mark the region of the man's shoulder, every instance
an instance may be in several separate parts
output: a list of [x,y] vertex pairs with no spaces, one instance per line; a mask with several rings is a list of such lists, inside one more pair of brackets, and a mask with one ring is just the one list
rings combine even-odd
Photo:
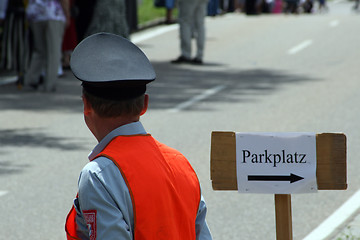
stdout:
[[91,161],[84,166],[82,170],[82,173],[88,172],[91,173],[98,174],[102,172],[107,169],[112,168],[117,166],[111,161],[111,160],[106,157],[102,156],[100,156]]

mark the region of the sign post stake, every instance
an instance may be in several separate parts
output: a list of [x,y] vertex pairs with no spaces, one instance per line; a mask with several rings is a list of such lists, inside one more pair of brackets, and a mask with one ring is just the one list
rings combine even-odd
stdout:
[[291,203],[291,195],[289,194],[275,194],[275,205],[276,227],[276,239],[279,240],[291,240],[293,239],[292,234],[292,224]]

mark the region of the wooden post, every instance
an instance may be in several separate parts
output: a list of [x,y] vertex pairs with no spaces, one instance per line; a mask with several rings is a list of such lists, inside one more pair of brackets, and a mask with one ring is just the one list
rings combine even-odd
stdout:
[[279,240],[291,240],[293,239],[292,230],[292,224],[291,203],[291,195],[289,194],[275,194],[275,205],[276,227],[276,239]]

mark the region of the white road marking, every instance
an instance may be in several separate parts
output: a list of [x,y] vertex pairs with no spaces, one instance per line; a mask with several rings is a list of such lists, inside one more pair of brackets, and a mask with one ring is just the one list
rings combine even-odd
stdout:
[[340,226],[345,223],[345,221],[355,213],[360,207],[360,190],[359,190],[350,198],[339,208],[330,216],[308,235],[302,240],[321,240],[326,239],[330,236],[337,231]]
[[146,30],[140,33],[136,34],[136,33],[131,37],[131,41],[136,44],[138,44],[138,43],[149,39],[160,35],[171,31],[176,30],[179,28],[178,24],[174,24],[172,25],[166,26],[162,26],[158,28],[152,29],[150,30],[152,31],[146,31]]
[[297,53],[311,45],[314,42],[311,40],[306,40],[302,42],[289,50],[288,51],[287,53],[290,55],[296,54]]
[[15,83],[18,79],[18,77],[16,76],[9,76],[7,77],[2,77],[1,82],[0,80],[0,85],[7,85],[5,84]]
[[0,189],[0,197],[5,195],[9,192],[7,191],[1,191]]
[[209,97],[209,96],[213,95],[217,93],[225,88],[225,85],[219,85],[217,86],[212,88],[205,91],[201,94],[194,97],[180,104],[173,108],[168,110],[168,112],[179,112],[179,111],[189,107],[197,102],[198,102]]
[[337,27],[339,24],[339,20],[332,20],[329,24],[330,27]]

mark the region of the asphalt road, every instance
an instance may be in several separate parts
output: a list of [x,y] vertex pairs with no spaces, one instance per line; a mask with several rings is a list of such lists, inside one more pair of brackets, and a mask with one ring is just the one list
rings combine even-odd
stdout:
[[[308,15],[265,15],[248,17],[242,14],[231,14],[207,19],[207,38],[204,66],[182,65],[173,65],[168,62],[179,55],[178,31],[176,25],[157,28],[133,35],[133,39],[146,53],[156,69],[158,78],[149,88],[150,108],[142,120],[145,127],[154,137],[183,152],[197,171],[208,206],[208,223],[215,239],[275,239],[274,196],[262,194],[240,194],[234,191],[212,191],[210,179],[210,133],[217,130],[245,132],[269,131],[274,132],[342,132],[346,134],[348,143],[348,191],[320,191],[314,194],[292,195],[293,225],[294,239],[302,239],[330,215],[360,188],[360,179],[358,172],[360,155],[356,146],[360,144],[359,120],[360,84],[360,36],[359,31],[360,15],[350,10],[352,3],[348,2],[331,3],[329,13]],[[65,239],[64,222],[77,190],[78,175],[96,141],[83,123],[79,83],[68,71],[60,80],[57,92],[51,94],[18,89],[12,85],[0,86],[0,239]]]

